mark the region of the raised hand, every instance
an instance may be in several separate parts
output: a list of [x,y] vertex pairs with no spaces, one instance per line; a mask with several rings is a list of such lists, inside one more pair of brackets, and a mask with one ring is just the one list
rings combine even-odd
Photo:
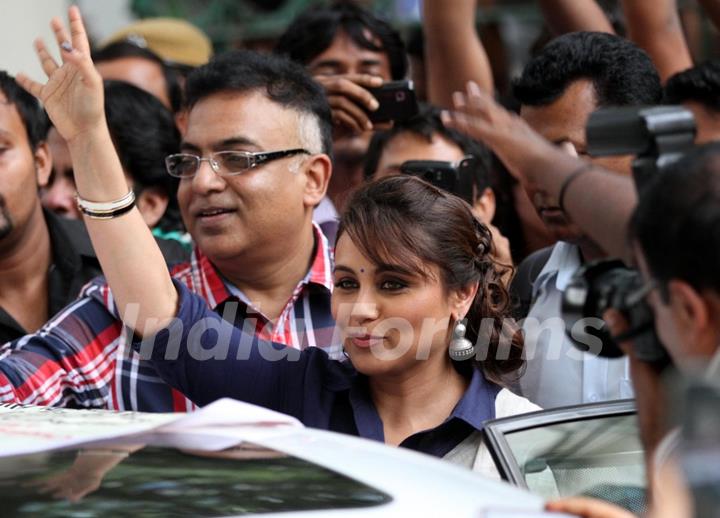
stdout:
[[70,34],[60,18],[53,18],[51,23],[60,51],[62,62],[61,67],[49,53],[42,39],[35,40],[35,49],[48,80],[45,84],[33,80],[23,74],[18,74],[16,79],[19,84],[42,102],[55,127],[63,138],[69,142],[79,135],[105,125],[103,99],[103,83],[90,58],[90,47],[79,9],[74,6],[69,8]]
[[522,181],[527,180],[528,173],[533,170],[538,160],[546,160],[563,153],[530,128],[519,116],[509,112],[495,102],[492,96],[482,91],[476,83],[469,82],[465,92],[454,92],[453,97],[454,110],[450,112],[443,112],[443,121],[447,126],[452,127],[486,144],[503,162],[513,175]]

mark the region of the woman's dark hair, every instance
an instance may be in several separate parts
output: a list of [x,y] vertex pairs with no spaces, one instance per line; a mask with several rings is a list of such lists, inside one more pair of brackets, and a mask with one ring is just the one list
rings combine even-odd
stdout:
[[184,229],[181,219],[176,195],[178,180],[167,174],[165,167],[165,157],[180,150],[180,136],[175,124],[173,115],[156,97],[133,85],[119,81],[105,81],[105,105],[106,117],[112,139],[124,170],[134,181],[134,189],[137,195],[145,188],[154,187],[160,189],[168,195],[168,206],[157,226],[165,232]]
[[[345,232],[364,255],[377,264],[401,262],[402,266],[424,277],[428,276],[427,265],[436,265],[441,273],[441,282],[447,291],[479,283],[477,294],[467,317],[467,338],[479,348],[488,348],[479,352],[485,359],[477,363],[489,379],[500,381],[507,375],[523,368],[523,338],[517,327],[508,325],[510,314],[510,298],[502,278],[507,268],[494,261],[492,235],[486,226],[473,215],[470,205],[458,197],[443,191],[416,177],[399,175],[387,177],[367,183],[354,193],[340,221],[338,239]],[[491,325],[484,319],[492,319]]]
[[[296,62],[306,65],[328,48],[339,30],[344,31],[357,46],[376,52],[385,52],[388,57],[392,79],[396,80],[403,79],[407,72],[408,63],[403,42],[398,32],[388,23],[361,7],[347,0],[336,2],[330,6],[314,6],[302,13],[292,22],[278,41],[274,51],[278,54],[285,55]],[[379,45],[367,37],[367,32],[379,41]]]
[[92,59],[94,63],[107,62],[125,58],[140,58],[155,63],[161,67],[165,79],[167,96],[171,104],[171,108],[173,112],[178,112],[182,106],[182,91],[176,71],[165,63],[158,55],[146,48],[140,47],[130,41],[119,41],[108,45],[92,53]]

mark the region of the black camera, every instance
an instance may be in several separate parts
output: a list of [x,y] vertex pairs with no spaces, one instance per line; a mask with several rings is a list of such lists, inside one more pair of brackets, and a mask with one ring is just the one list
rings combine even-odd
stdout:
[[647,285],[638,271],[626,268],[621,260],[602,260],[589,263],[579,268],[564,292],[562,312],[567,332],[576,347],[584,351],[590,350],[590,344],[599,339],[603,343],[598,355],[611,358],[623,356],[623,352],[609,335],[606,327],[578,326],[577,322],[589,317],[601,319],[604,312],[610,308],[618,310],[629,319],[632,330],[627,338],[634,337],[635,355],[643,361],[658,362],[666,359],[666,352],[659,342],[654,332],[654,320],[652,310],[644,300],[651,286]]
[[442,161],[420,160],[413,160],[402,163],[400,167],[401,173],[417,176],[437,187],[460,197],[472,205],[475,195],[481,193],[489,184],[489,180],[484,172],[483,166],[480,159],[468,154],[456,163]]
[[[617,357],[623,354],[615,341],[633,338],[637,357],[645,361],[668,362],[667,353],[655,333],[653,313],[645,298],[652,286],[645,283],[637,270],[627,268],[620,260],[602,260],[583,265],[573,276],[563,295],[562,310],[567,335],[580,350],[589,350],[587,345],[598,339],[603,343],[597,354],[604,357]],[[593,156],[636,155],[632,166],[636,188],[640,196],[646,183],[680,157],[694,145],[695,125],[692,113],[680,106],[644,107],[600,109],[591,115],[586,130],[589,154]],[[632,330],[620,337],[611,337],[605,324],[598,328],[588,326],[578,329],[577,322],[589,318],[601,319],[607,309],[619,310],[628,320]]]

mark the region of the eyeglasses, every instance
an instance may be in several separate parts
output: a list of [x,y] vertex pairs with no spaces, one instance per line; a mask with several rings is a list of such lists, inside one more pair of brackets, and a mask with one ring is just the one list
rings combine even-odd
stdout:
[[214,172],[220,176],[234,176],[256,167],[275,160],[299,154],[312,154],[308,151],[300,148],[268,152],[222,151],[210,154],[208,158],[200,157],[194,154],[182,153],[167,156],[165,162],[167,171],[171,176],[179,178],[190,178],[194,177],[203,161],[207,161]]

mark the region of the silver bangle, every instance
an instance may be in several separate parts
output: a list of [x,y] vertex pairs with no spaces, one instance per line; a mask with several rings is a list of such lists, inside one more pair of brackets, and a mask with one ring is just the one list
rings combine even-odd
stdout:
[[119,199],[109,202],[97,202],[83,199],[79,195],[75,195],[78,208],[83,214],[95,219],[111,219],[121,215],[131,210],[135,204],[135,193],[131,189],[126,195]]

